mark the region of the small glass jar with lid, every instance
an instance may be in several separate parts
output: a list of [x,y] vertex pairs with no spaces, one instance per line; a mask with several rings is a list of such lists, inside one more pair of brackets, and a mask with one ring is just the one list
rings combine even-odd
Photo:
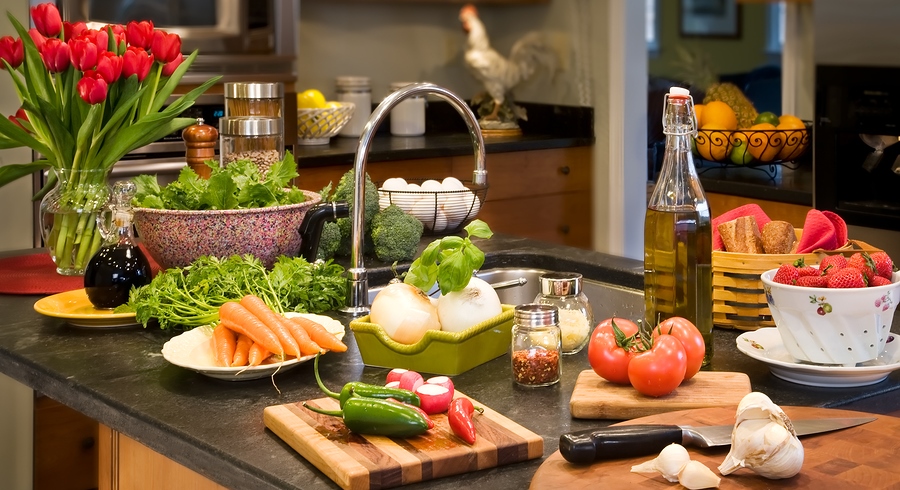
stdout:
[[280,118],[284,116],[284,88],[282,82],[228,82],[224,84],[225,102],[224,114],[227,117],[254,116]]
[[219,119],[220,153],[220,165],[224,167],[238,160],[249,160],[256,164],[263,176],[275,162],[281,160],[284,155],[283,118],[253,117],[224,117]]
[[561,332],[562,354],[567,355],[576,353],[582,350],[589,340],[593,323],[593,315],[591,306],[587,297],[583,291],[583,279],[582,274],[569,272],[553,272],[543,274],[540,279],[541,292],[535,298],[534,303],[556,306],[559,310],[559,324]]
[[560,329],[558,323],[558,309],[555,305],[532,304],[516,305],[512,331],[511,354],[512,371],[515,382],[522,386],[534,387],[547,386],[557,383],[561,375]]

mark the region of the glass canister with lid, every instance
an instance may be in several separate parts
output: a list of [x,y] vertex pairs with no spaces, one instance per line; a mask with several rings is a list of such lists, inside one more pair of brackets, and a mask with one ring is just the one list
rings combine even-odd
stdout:
[[280,118],[284,117],[284,88],[282,82],[227,82],[224,87],[225,99],[225,117],[231,117],[250,116]]
[[574,354],[582,350],[589,340],[593,323],[593,315],[591,306],[587,297],[583,291],[583,274],[571,272],[552,272],[543,274],[540,279],[541,292],[535,298],[534,303],[556,306],[559,310],[559,325],[561,332],[561,350],[564,355]]
[[[391,134],[395,136],[422,136],[425,132],[425,106],[426,104],[424,96],[411,96],[401,101],[391,110],[390,119]],[[391,93],[412,83],[413,82],[395,82],[391,84]]]
[[365,126],[371,114],[372,108],[371,82],[369,77],[361,76],[340,76],[336,78],[336,96],[338,101],[354,103],[355,107],[353,114],[350,120],[339,132],[339,136],[360,137]]
[[249,160],[256,164],[263,176],[273,164],[284,157],[283,118],[257,117],[224,117],[219,119],[220,153],[220,165],[224,167],[237,160]]
[[515,306],[512,332],[511,359],[513,376],[516,383],[522,386],[534,387],[547,386],[557,383],[561,375],[560,331],[558,321],[558,310],[557,306],[533,303]]

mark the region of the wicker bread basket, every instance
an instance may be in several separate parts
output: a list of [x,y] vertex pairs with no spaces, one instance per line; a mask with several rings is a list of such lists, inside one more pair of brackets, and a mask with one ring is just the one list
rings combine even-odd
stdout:
[[[785,263],[792,263],[802,257],[807,265],[816,265],[827,255],[843,254],[848,257],[857,252],[873,253],[880,250],[860,240],[848,240],[847,244],[840,249],[802,254],[753,254],[716,251],[712,251],[713,289],[713,324],[718,327],[748,330],[775,326],[768,305],[760,276],[765,271],[776,268]],[[795,229],[798,239],[803,229]]]

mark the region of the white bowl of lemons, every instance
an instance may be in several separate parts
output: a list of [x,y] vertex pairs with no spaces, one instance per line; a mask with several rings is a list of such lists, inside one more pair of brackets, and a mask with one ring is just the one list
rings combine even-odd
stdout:
[[349,102],[327,101],[321,91],[310,89],[297,94],[298,116],[297,128],[298,132],[298,144],[305,145],[328,145],[331,137],[335,136],[352,117],[355,107],[353,103]]

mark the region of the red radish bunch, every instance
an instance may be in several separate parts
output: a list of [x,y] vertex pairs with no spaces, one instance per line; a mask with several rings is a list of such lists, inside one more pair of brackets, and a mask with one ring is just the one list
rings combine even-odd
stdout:
[[451,379],[446,376],[437,376],[425,380],[422,375],[414,371],[397,368],[390,371],[386,378],[386,386],[404,389],[415,392],[420,397],[420,408],[429,415],[446,412],[449,408],[450,404],[454,397],[455,390]]
[[780,265],[772,280],[777,283],[807,287],[832,288],[859,288],[879,286],[890,284],[893,273],[896,269],[892,260],[888,254],[882,251],[870,253],[864,252],[856,252],[848,258],[841,255],[829,255],[821,261],[818,268],[806,266],[802,258],[792,263]]

